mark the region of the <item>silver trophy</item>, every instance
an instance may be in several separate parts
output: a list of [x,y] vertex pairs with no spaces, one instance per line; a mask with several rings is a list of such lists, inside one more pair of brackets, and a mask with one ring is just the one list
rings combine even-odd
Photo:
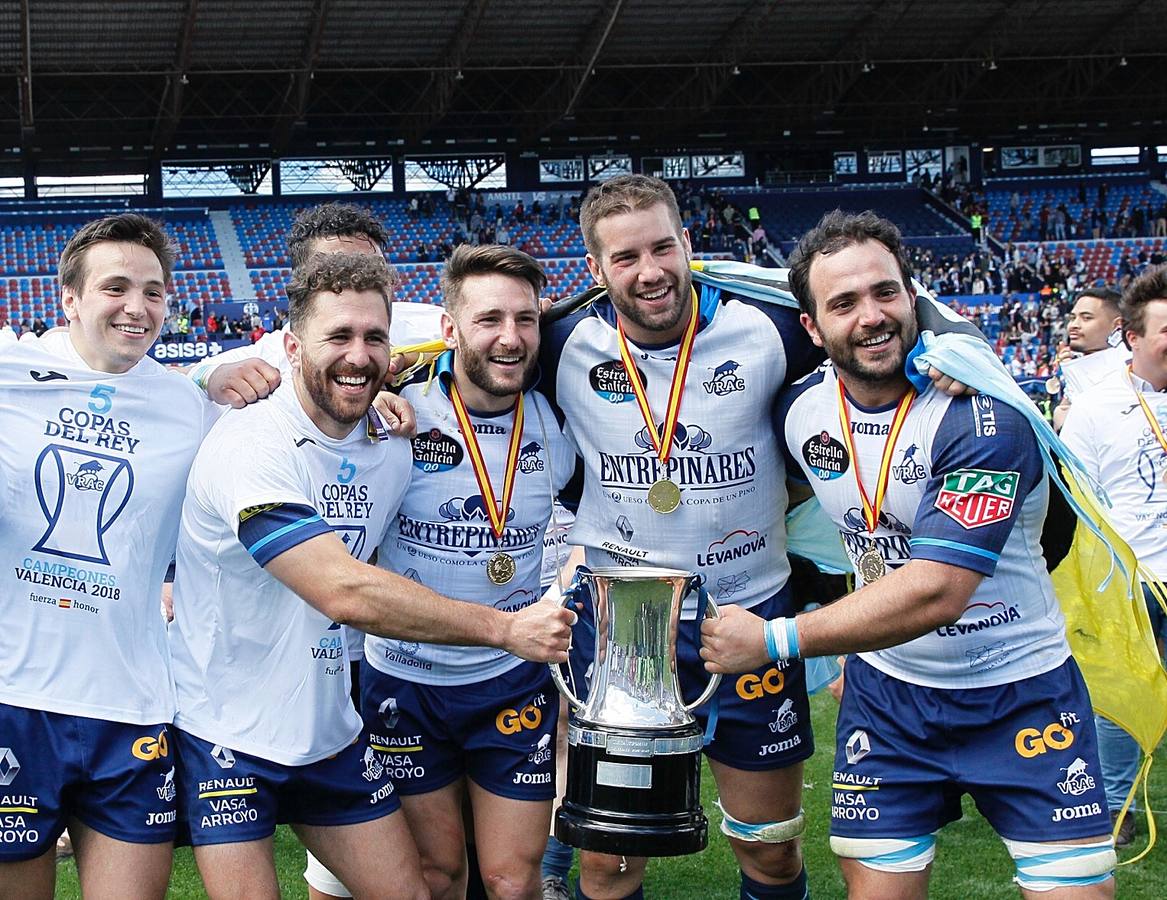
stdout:
[[[556,817],[556,836],[568,845],[616,855],[665,856],[697,852],[706,846],[708,824],[700,803],[700,756],[703,734],[691,711],[711,699],[721,679],[714,674],[699,697],[689,705],[683,701],[676,672],[676,642],[683,599],[698,586],[695,574],[666,568],[612,568],[579,573],[580,585],[590,592],[595,624],[594,654],[587,700],[581,700],[565,680],[559,665],[550,666],[554,681],[575,712],[570,723],[566,795]],[[703,593],[706,615],[718,617],[717,605]],[[577,598],[577,589],[564,592],[564,605]]]

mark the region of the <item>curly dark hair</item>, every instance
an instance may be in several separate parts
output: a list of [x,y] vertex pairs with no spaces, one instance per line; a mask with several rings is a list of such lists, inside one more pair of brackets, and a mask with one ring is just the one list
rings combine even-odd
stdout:
[[341,203],[325,203],[301,211],[294,221],[288,236],[288,248],[294,270],[304,266],[312,254],[312,244],[316,239],[368,237],[384,255],[388,239],[387,231],[368,209]]
[[347,289],[359,291],[377,290],[385,300],[387,307],[391,303],[393,290],[399,280],[396,271],[380,257],[361,253],[316,253],[304,265],[294,271],[285,289],[289,302],[289,321],[293,333],[312,315],[318,295],[325,292],[338,294]]

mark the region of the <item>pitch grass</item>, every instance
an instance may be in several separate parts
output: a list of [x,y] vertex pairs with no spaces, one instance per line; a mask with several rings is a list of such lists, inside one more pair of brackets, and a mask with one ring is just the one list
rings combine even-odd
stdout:
[[[1014,869],[1001,842],[966,799],[964,818],[941,831],[929,895],[937,900],[993,900],[1019,896],[1010,882]],[[831,771],[836,706],[831,697],[821,694],[811,698],[817,751],[806,767],[804,802],[809,825],[803,843],[813,898],[831,900],[844,897],[844,886],[828,844]],[[656,900],[738,900],[738,869],[724,838],[716,831],[719,821],[712,778],[706,768],[702,781],[705,810],[710,819],[710,846],[699,855],[650,861],[645,882],[645,895]],[[1152,852],[1138,864],[1119,867],[1117,896],[1123,900],[1161,900],[1167,893],[1167,838],[1161,837]],[[276,858],[279,878],[284,898],[307,898],[303,877],[304,851],[288,828],[280,827],[276,841]],[[200,898],[205,896],[189,849],[180,849],[176,855],[169,896],[173,898]],[[1151,800],[1161,822],[1167,822],[1167,749],[1160,748],[1151,775]],[[79,898],[75,866],[71,860],[60,864],[57,897]],[[1123,858],[1134,855],[1145,845],[1145,819],[1139,818],[1140,835],[1133,850],[1122,851]]]

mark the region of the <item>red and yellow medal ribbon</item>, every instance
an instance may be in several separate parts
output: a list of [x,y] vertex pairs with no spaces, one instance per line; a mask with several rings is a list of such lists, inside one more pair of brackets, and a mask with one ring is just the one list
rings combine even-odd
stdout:
[[1144,415],[1161,448],[1167,453],[1167,439],[1156,417],[1140,391],[1135,388],[1132,379],[1132,368],[1129,364],[1127,367],[1127,374],[1128,382],[1131,386],[1142,409]]
[[631,355],[621,320],[617,320],[618,343],[622,362],[645,423],[648,427],[649,435],[661,463],[667,463],[671,450],[673,438],[677,425],[687,370],[691,358],[699,317],[697,295],[693,290],[690,317],[679,347],[662,428],[664,434],[658,434],[653,414],[642,382]]
[[493,533],[497,537],[501,537],[514,488],[524,418],[522,393],[518,395],[513,416],[511,437],[508,452],[501,507],[498,506],[492,485],[470,417],[455,382],[450,380],[450,397],[455,413],[489,517]]
[[844,386],[842,380],[837,378],[839,414],[844,443],[852,461],[855,479],[861,499],[865,524],[869,533],[874,533],[877,527],[879,514],[883,504],[891,474],[891,465],[896,443],[916,394],[915,389],[910,387],[899,401],[884,445],[876,487],[874,501],[869,498],[862,481],[859,465],[859,458],[855,451],[851,431],[851,426]]

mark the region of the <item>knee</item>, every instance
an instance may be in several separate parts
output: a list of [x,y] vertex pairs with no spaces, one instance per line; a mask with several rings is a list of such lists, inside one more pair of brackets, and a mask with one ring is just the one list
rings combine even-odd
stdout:
[[803,864],[800,842],[797,838],[780,843],[748,842],[730,839],[742,869],[749,877],[764,881],[783,883],[794,880],[802,870]]
[[481,872],[483,884],[491,900],[519,900],[539,894],[539,873],[537,869],[528,867],[518,868],[512,866],[483,868]]
[[422,859],[422,869],[425,885],[433,898],[455,897],[464,889],[466,874],[466,867],[465,862],[441,861],[430,859]]

